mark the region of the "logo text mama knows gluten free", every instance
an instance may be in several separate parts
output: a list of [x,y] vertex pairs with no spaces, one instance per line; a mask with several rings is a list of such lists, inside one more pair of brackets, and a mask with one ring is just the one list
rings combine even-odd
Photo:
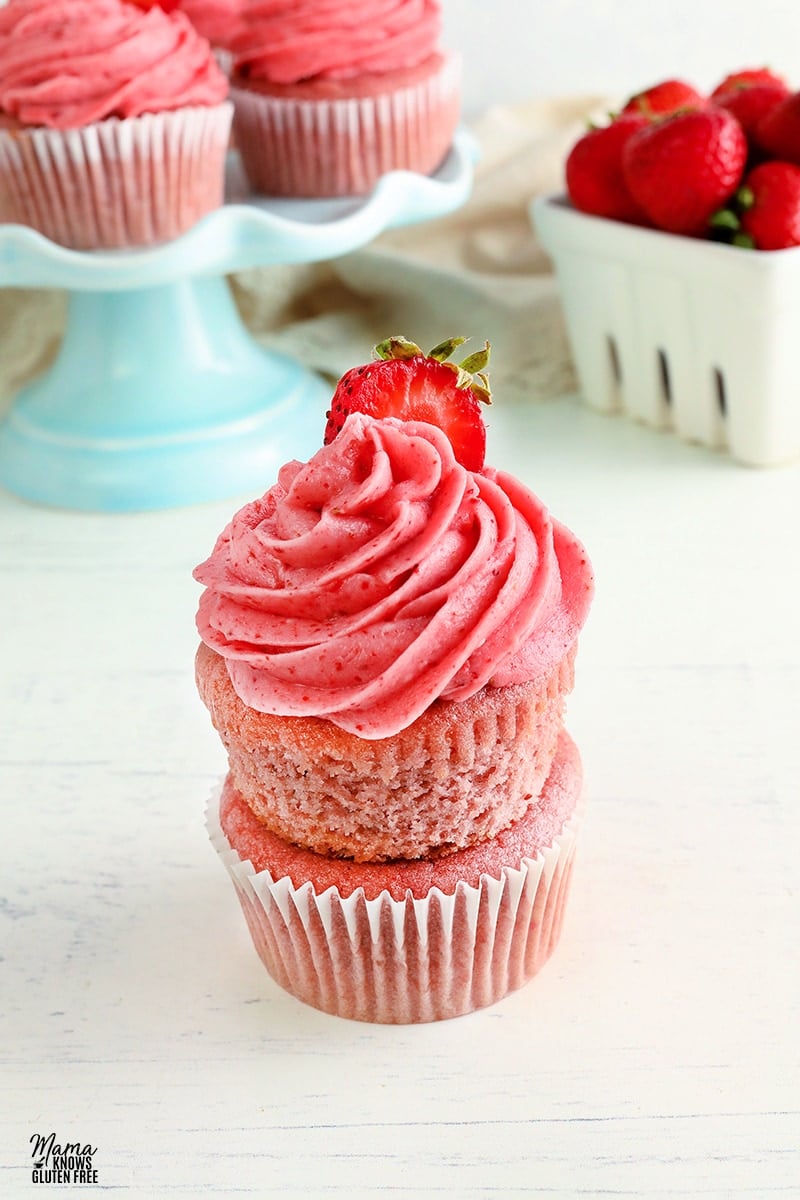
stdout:
[[33,1161],[32,1182],[51,1184],[92,1184],[98,1182],[98,1171],[93,1165],[93,1159],[98,1150],[89,1144],[72,1143],[68,1142],[62,1145],[56,1142],[55,1131],[47,1135],[33,1134],[30,1139],[32,1157]]

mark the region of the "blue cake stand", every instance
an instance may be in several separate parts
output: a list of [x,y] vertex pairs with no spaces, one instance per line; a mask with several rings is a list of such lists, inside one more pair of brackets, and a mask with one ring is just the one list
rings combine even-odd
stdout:
[[332,389],[304,366],[257,345],[240,320],[224,275],[251,266],[323,261],[360,248],[384,230],[445,215],[464,203],[471,189],[474,147],[467,133],[460,132],[445,163],[433,177],[398,171],[384,176],[369,197],[331,201],[281,201],[248,195],[233,155],[224,205],[179,239],[148,250],[85,253],[65,249],[25,226],[0,224],[0,286],[63,288],[69,290],[68,323],[61,349],[51,370],[20,392],[0,429],[0,484],[25,499],[64,508],[117,512],[164,508],[266,489],[282,461],[308,457],[320,446],[320,431]]

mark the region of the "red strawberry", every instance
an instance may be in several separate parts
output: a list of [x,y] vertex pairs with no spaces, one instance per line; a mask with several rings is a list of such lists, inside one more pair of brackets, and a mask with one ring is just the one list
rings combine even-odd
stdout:
[[787,94],[789,90],[784,79],[768,68],[758,68],[756,69],[743,69],[727,75],[714,89],[711,94],[711,99],[716,100],[721,96],[733,90],[738,90],[755,86],[777,86],[783,88]]
[[722,92],[714,102],[717,106],[725,109],[737,118],[753,147],[761,149],[758,142],[757,130],[760,123],[769,112],[783,101],[790,94],[785,85],[763,84],[748,84]]
[[730,198],[741,180],[747,156],[747,142],[741,126],[732,114],[710,106],[707,110],[676,114],[650,124],[633,135],[625,148],[623,159],[625,178],[631,193],[657,227],[670,232],[700,237],[706,233],[711,216]]
[[739,120],[749,141],[758,149],[756,127],[769,111],[790,94],[790,89],[783,78],[767,68],[741,70],[727,75],[713,91],[711,95],[712,102],[730,112]]
[[680,80],[667,80],[642,91],[631,97],[622,109],[622,114],[639,113],[650,117],[670,114],[679,110],[704,108],[708,101],[694,87]]
[[624,181],[622,170],[623,149],[632,135],[650,121],[640,113],[620,117],[607,126],[590,129],[575,143],[566,161],[566,185],[571,202],[580,211],[609,218],[638,223],[648,223],[645,214],[632,198]]
[[759,146],[773,158],[800,164],[800,92],[790,95],[769,111],[758,124],[755,133]]
[[389,417],[425,422],[435,425],[447,434],[457,460],[470,471],[481,471],[485,460],[486,432],[481,413],[481,402],[489,403],[491,399],[485,368],[489,358],[489,343],[457,365],[446,361],[465,338],[454,338],[441,344],[426,354],[416,345],[401,337],[393,337],[374,347],[378,360],[352,369],[339,380],[328,415],[323,443],[331,443],[341,430],[347,417],[356,412],[379,418]]
[[742,213],[740,220],[741,231],[749,241],[745,241],[740,234],[735,240],[741,245],[750,244],[758,250],[777,250],[800,245],[800,168],[792,164],[771,160],[754,168],[747,176],[736,197]]

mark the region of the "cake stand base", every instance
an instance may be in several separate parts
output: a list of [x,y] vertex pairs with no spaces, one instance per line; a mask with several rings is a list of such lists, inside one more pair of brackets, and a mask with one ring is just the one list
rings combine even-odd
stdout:
[[27,500],[73,509],[125,511],[155,509],[265,490],[280,464],[292,457],[308,458],[320,445],[331,387],[305,368],[258,346],[241,322],[226,281],[216,276],[123,292],[75,292],[70,294],[67,330],[56,362],[44,377],[22,391],[0,432],[0,483]]

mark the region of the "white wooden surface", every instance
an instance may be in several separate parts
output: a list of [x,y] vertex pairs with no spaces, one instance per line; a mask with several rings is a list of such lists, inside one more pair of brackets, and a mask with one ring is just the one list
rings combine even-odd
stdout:
[[584,754],[590,801],[562,944],[533,984],[492,1009],[441,1025],[393,1029],[345,1022],[307,1009],[274,986],[254,955],[230,883],[205,838],[202,809],[225,760],[191,680],[197,588],[190,576],[237,502],[125,518],[46,511],[0,496],[0,768],[2,913],[0,1195],[33,1196],[29,1139],[35,1132],[93,1144],[101,1187],[136,1196],[416,1197],[784,1197],[800,1195],[800,979],[798,935],[800,641],[798,637],[800,466],[761,473],[571,402],[506,411],[492,409],[491,458],[523,476],[584,539],[597,567],[598,595],[583,641],[568,723]]

